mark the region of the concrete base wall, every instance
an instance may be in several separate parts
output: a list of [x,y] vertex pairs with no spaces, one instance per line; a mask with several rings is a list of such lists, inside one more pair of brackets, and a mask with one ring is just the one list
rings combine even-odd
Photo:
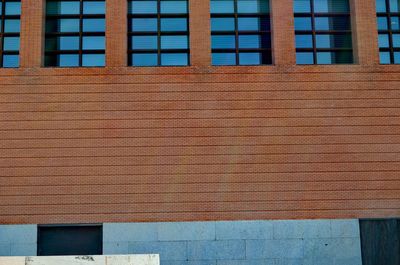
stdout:
[[0,225],[0,256],[35,256],[37,253],[37,225]]

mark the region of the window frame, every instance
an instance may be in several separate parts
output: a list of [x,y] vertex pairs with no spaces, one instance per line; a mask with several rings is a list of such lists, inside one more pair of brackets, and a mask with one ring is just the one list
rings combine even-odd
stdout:
[[0,68],[19,68],[20,63],[18,61],[18,66],[10,67],[5,67],[3,66],[4,60],[4,55],[15,55],[20,56],[20,46],[18,50],[8,51],[4,51],[4,38],[9,37],[19,37],[20,39],[21,33],[21,29],[20,27],[19,32],[10,32],[6,33],[5,30],[5,21],[7,20],[14,19],[18,19],[21,23],[21,10],[19,15],[6,15],[6,3],[12,3],[10,2],[18,3],[22,4],[21,0],[0,0],[0,2],[2,6],[0,14],[0,22],[1,20],[0,27],[1,27],[0,34]]

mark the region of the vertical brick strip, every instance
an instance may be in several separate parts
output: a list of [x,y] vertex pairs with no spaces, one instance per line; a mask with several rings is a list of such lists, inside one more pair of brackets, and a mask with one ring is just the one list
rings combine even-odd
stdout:
[[379,59],[378,36],[376,20],[376,11],[375,0],[352,0],[351,3],[352,19],[353,41],[354,52],[355,58],[355,62],[361,65],[374,65],[379,64]]
[[127,66],[128,61],[127,58],[127,19],[127,6],[128,0],[107,0],[106,3],[106,66],[111,67],[122,67]]
[[295,53],[294,26],[293,4],[293,0],[270,0],[271,10],[271,18],[272,38],[273,60],[274,65],[292,65],[296,64]]
[[195,0],[189,0],[189,14],[190,20],[189,24],[190,34],[190,51],[191,65],[196,66],[209,66],[211,62],[210,21],[210,8],[209,1]]
[[40,67],[42,66],[44,50],[44,33],[45,11],[45,0],[22,0],[21,21],[21,28],[20,61],[20,68],[29,68]]

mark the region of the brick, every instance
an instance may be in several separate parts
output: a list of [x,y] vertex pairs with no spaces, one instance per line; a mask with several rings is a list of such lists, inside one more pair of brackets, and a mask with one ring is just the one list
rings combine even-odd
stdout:
[[105,223],[103,226],[103,240],[106,242],[132,241],[130,242],[139,241],[158,241],[157,230],[157,223]]
[[290,239],[286,240],[246,240],[246,259],[259,259],[266,258],[273,259],[288,258],[299,259],[303,258],[304,254],[304,244],[303,240],[299,239]]
[[188,260],[201,260],[203,259],[208,260],[214,260],[237,259],[245,259],[246,255],[246,246],[244,240],[231,240],[227,241],[196,241],[188,242]]
[[273,235],[273,227],[272,222],[268,221],[237,221],[233,222],[216,222],[216,234],[217,240],[242,239],[272,239]]
[[216,236],[215,235],[215,222],[178,222],[174,223],[157,223],[158,236],[159,241],[187,240],[215,240]]
[[169,242],[133,242],[129,243],[128,247],[129,254],[160,254],[160,261],[167,260],[187,260],[187,242]]

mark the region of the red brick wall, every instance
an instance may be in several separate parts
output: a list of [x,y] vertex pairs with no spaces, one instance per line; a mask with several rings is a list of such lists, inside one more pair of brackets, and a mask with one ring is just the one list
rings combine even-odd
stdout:
[[292,0],[272,0],[274,66],[244,67],[210,67],[208,5],[203,1],[191,0],[191,67],[126,68],[126,24],[124,0],[107,0],[107,67],[70,69],[42,68],[42,44],[43,4],[37,0],[23,0],[21,69],[0,69],[0,223],[47,223],[133,221],[165,221],[243,219],[344,218],[400,216],[400,66],[379,66],[374,0],[354,0],[352,4],[357,64],[342,66],[295,66]]

